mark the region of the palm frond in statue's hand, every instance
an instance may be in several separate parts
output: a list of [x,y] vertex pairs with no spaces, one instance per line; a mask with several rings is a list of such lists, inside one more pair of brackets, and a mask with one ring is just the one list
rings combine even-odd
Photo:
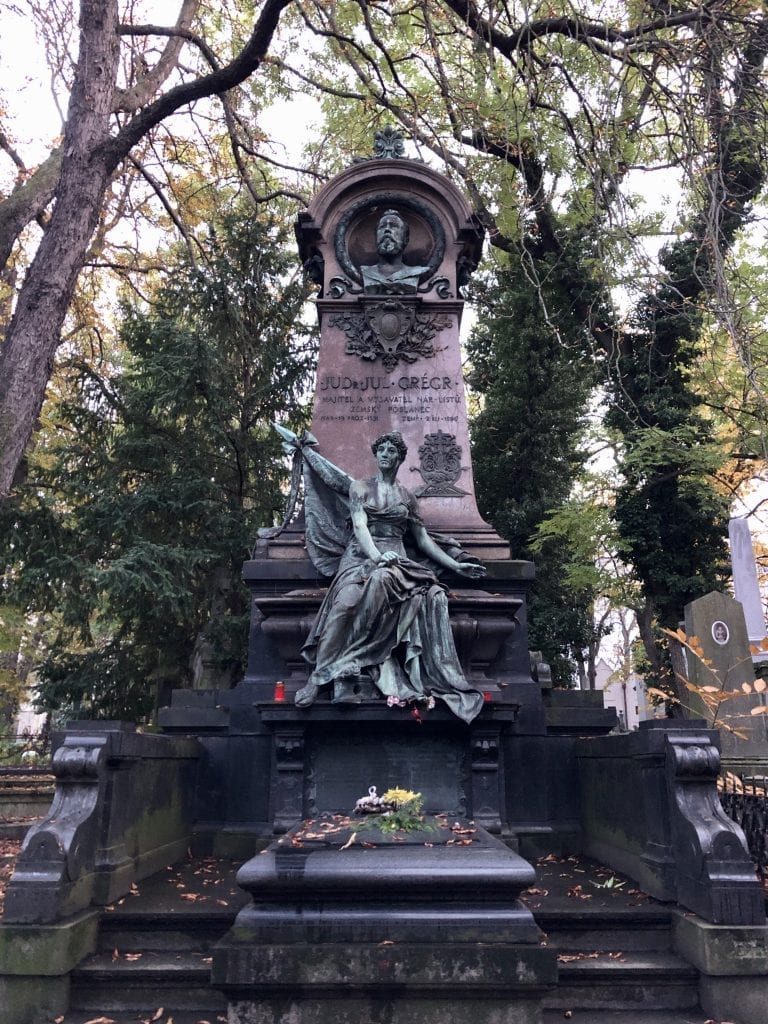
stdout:
[[273,426],[283,440],[283,448],[287,455],[294,455],[305,446],[315,446],[319,443],[312,433],[306,430],[303,433],[301,437],[288,428],[274,421]]

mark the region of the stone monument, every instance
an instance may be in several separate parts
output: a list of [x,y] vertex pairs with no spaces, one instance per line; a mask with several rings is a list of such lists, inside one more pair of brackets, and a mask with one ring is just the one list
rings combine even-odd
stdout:
[[[556,980],[552,951],[539,948],[540,932],[517,895],[535,879],[531,865],[488,833],[507,830],[512,802],[505,786],[523,752],[517,728],[541,738],[544,728],[541,688],[531,675],[523,606],[533,567],[511,559],[508,546],[479,515],[475,499],[459,345],[461,288],[479,259],[482,236],[463,197],[449,181],[423,163],[382,154],[344,170],[320,191],[296,225],[301,259],[320,289],[317,301],[321,337],[311,431],[298,436],[287,425],[277,426],[294,461],[294,486],[283,526],[264,529],[243,575],[252,592],[254,614],[248,674],[242,688],[260,719],[264,773],[270,780],[268,815],[275,832],[289,832],[242,867],[237,879],[253,898],[215,951],[212,979],[228,995],[230,1020],[243,1024],[369,1019],[539,1022],[542,993]],[[357,842],[353,825],[341,836],[338,825],[371,787],[407,787],[424,795],[425,812],[443,813],[430,836]],[[296,502],[300,474],[304,484],[301,510]]]
[[[686,605],[685,610],[685,629],[689,638],[695,637],[700,645],[702,657],[687,653],[687,670],[690,681],[700,687],[714,687],[728,695],[717,710],[716,723],[723,727],[721,741],[723,753],[730,761],[764,759],[768,756],[768,738],[766,734],[766,715],[751,715],[752,709],[763,704],[760,694],[754,691],[755,673],[750,651],[744,612],[740,603],[728,595],[717,592],[712,592]],[[694,714],[713,722],[713,713],[693,691],[690,704]]]
[[[316,302],[321,332],[310,430],[298,437],[287,423],[279,428],[294,460],[291,493],[282,526],[263,527],[242,575],[253,597],[248,665],[244,681],[232,690],[177,691],[158,717],[164,732],[199,736],[206,758],[205,784],[198,790],[198,817],[219,845],[226,834],[285,832],[306,818],[351,807],[368,786],[409,788],[424,793],[426,811],[468,816],[493,833],[535,836],[578,830],[571,743],[573,735],[610,730],[614,715],[576,698],[601,696],[551,690],[546,665],[528,652],[526,597],[534,576],[533,564],[513,559],[507,543],[482,519],[476,503],[459,341],[463,288],[481,256],[482,232],[462,194],[445,176],[416,160],[405,159],[395,138],[381,133],[376,157],[358,161],[328,182],[299,217],[295,231],[305,272],[318,287]],[[378,439],[395,443],[395,463],[383,465]],[[395,593],[397,613],[378,613]],[[376,640],[366,632],[376,620]]]

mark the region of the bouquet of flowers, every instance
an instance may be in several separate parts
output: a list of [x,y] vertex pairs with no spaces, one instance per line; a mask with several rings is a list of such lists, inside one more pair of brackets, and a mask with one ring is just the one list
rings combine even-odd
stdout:
[[355,807],[355,814],[364,814],[370,816],[360,827],[378,828],[382,833],[406,832],[432,830],[433,826],[426,822],[423,813],[423,794],[399,788],[390,788],[379,798],[376,792],[376,787],[370,787],[368,796],[358,801]]

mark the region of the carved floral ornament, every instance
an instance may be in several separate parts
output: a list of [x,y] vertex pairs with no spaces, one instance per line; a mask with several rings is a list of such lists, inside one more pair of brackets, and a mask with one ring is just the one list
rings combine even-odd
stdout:
[[390,299],[382,302],[364,303],[360,310],[336,314],[330,320],[330,325],[340,327],[347,336],[346,353],[368,361],[380,360],[387,370],[392,370],[401,360],[406,363],[413,363],[420,357],[432,357],[435,353],[433,339],[442,330],[450,327],[451,319],[443,314],[420,312],[416,304]]
[[381,159],[400,159],[404,157],[405,150],[402,132],[390,125],[386,125],[383,129],[376,131],[374,139],[374,158]]

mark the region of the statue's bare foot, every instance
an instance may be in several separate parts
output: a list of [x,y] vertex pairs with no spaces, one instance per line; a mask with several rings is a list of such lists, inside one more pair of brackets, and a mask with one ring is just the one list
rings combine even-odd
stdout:
[[299,707],[308,707],[314,702],[319,692],[319,688],[317,684],[310,682],[302,688],[298,690],[295,696],[295,705]]

